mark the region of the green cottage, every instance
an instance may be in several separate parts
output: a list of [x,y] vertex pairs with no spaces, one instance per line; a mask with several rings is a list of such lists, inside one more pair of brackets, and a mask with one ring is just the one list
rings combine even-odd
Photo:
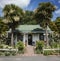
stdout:
[[[46,41],[46,33],[45,29],[44,29],[39,25],[19,25],[14,32],[14,44],[18,43],[16,42],[20,40],[23,41],[24,45],[27,41],[27,45],[35,45],[36,41],[38,41],[42,40]],[[48,37],[48,41],[50,39],[49,35],[52,33],[51,29],[47,26]],[[12,33],[11,32],[9,29],[8,34],[8,35]],[[10,37],[9,35],[8,37]]]

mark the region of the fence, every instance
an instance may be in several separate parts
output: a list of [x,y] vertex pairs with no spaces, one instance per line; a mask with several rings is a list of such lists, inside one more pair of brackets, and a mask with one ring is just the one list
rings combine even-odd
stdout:
[[0,49],[0,51],[18,51],[18,49]]

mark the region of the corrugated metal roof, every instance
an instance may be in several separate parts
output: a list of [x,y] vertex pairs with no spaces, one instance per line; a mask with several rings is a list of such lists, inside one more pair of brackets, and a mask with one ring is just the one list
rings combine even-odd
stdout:
[[[43,31],[43,28],[39,25],[19,25],[16,29],[20,31],[21,32],[28,32],[26,33],[31,32],[40,32]],[[41,30],[41,31],[40,31],[40,30]]]
[[[44,29],[39,25],[20,25],[16,28],[15,32],[17,30],[22,33],[45,33],[45,29]],[[48,33],[51,33],[52,32],[50,28],[47,26]],[[10,32],[11,32],[11,30],[7,31]]]

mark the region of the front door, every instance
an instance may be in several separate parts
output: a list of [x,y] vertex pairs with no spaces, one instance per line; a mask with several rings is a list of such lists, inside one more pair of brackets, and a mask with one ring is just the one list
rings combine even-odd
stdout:
[[32,35],[30,33],[28,36],[28,45],[32,45]]

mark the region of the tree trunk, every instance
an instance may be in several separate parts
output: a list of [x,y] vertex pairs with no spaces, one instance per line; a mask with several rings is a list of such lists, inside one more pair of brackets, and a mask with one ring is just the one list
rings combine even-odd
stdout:
[[17,36],[16,34],[15,41],[15,45],[17,45]]
[[48,40],[48,36],[47,27],[46,25],[46,38],[47,48],[49,45]]
[[13,37],[13,32],[11,32],[11,45],[12,47],[14,43],[13,42],[14,38]]

